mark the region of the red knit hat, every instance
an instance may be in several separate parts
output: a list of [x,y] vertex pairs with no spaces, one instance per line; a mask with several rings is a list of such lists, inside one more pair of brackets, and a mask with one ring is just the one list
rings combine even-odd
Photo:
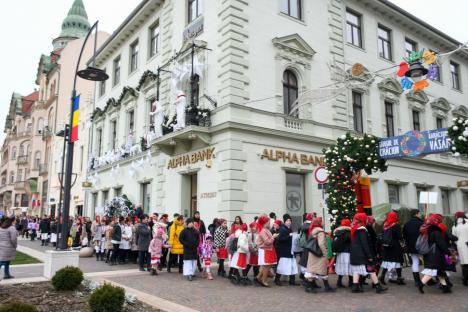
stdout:
[[273,223],[277,225],[280,226],[284,223],[280,220],[278,219],[274,221],[275,222]]
[[341,219],[341,224],[339,225],[344,226],[349,226],[351,225],[351,221],[348,219],[343,219],[342,221]]
[[270,221],[269,217],[266,215],[261,215],[257,220],[257,225],[259,233],[263,228],[264,225]]
[[359,222],[363,225],[365,225],[367,220],[367,215],[364,213],[356,213],[354,217],[353,222]]
[[466,218],[466,216],[465,212],[461,211],[459,211],[455,213],[455,217],[456,219],[461,218]]
[[249,228],[256,228],[257,226],[257,222],[253,221],[255,222],[251,222],[249,225]]

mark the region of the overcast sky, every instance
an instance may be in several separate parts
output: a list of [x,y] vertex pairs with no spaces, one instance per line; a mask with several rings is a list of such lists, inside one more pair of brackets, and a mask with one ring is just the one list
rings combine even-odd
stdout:
[[[52,39],[58,36],[60,32],[60,26],[74,0],[16,0],[14,1],[1,1],[0,8],[0,26],[2,38],[2,46],[0,53],[1,84],[0,91],[0,129],[3,130],[4,123],[13,90],[25,96],[33,91],[36,86],[34,83],[40,54],[50,54]],[[466,16],[468,9],[468,0],[452,0],[444,2],[437,0],[391,0],[396,4],[456,39],[462,42],[468,41],[468,20]],[[100,29],[112,33],[138,4],[141,0],[84,0],[89,19],[91,24],[99,18],[100,24]],[[3,140],[3,131],[0,131],[0,140]],[[219,0],[204,0],[209,2]]]

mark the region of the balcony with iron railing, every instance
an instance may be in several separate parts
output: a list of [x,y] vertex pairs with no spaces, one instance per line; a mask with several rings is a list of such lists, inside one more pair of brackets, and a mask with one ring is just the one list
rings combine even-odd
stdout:
[[44,163],[43,164],[39,164],[39,175],[44,175],[48,173],[48,164]]
[[22,155],[18,156],[16,161],[17,165],[23,165],[28,164],[29,159],[29,155]]
[[50,139],[52,135],[52,130],[47,126],[43,126],[45,127],[41,130],[40,131],[41,136],[42,134],[42,139],[45,140]]

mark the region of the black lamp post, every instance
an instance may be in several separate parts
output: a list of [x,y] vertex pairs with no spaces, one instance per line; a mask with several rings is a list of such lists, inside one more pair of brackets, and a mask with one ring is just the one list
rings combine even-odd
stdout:
[[[70,130],[73,122],[73,109],[74,101],[77,95],[76,88],[77,77],[92,81],[106,81],[109,77],[105,72],[95,67],[95,62],[98,31],[98,21],[96,21],[87,34],[83,43],[79,56],[76,67],[74,78],[71,101],[69,127]],[[71,134],[66,137],[67,142],[66,165],[64,188],[64,195],[63,204],[62,221],[61,234],[59,242],[59,249],[64,250],[68,248],[67,244],[68,236],[68,224],[71,194],[74,147],[74,142],[72,141]],[[85,69],[79,71],[79,67],[82,55],[87,42],[94,29],[95,31],[94,49],[93,60],[93,67],[89,66]]]

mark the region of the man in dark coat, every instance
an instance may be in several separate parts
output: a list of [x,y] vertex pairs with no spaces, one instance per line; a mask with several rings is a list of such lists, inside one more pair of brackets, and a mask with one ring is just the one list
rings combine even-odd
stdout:
[[115,222],[112,233],[111,242],[113,246],[110,265],[114,265],[117,264],[117,260],[121,258],[120,246],[122,238],[122,227],[124,219],[123,216],[119,217],[119,222]]
[[150,262],[150,255],[148,251],[151,240],[151,230],[148,224],[149,220],[148,215],[143,215],[141,222],[138,226],[136,232],[136,240],[138,248],[139,254],[138,256],[139,260],[140,271],[144,271],[146,266],[148,271],[151,271]]
[[415,285],[418,286],[421,284],[419,272],[419,254],[415,247],[416,242],[420,234],[420,229],[424,222],[421,218],[421,212],[417,209],[412,209],[410,213],[411,213],[411,219],[404,225],[403,230],[403,237],[405,241],[408,252],[411,256],[413,277],[414,277]]
[[183,261],[184,262],[183,269],[183,275],[188,277],[189,282],[193,280],[193,275],[194,275],[198,257],[197,251],[200,240],[200,234],[194,227],[194,220],[190,218],[186,220],[186,226],[180,234],[179,239],[184,248]]
[[41,246],[47,246],[48,244],[47,239],[48,241],[48,236],[50,233],[50,219],[47,218],[47,216],[44,216],[40,222],[39,227],[39,229],[41,233]]

